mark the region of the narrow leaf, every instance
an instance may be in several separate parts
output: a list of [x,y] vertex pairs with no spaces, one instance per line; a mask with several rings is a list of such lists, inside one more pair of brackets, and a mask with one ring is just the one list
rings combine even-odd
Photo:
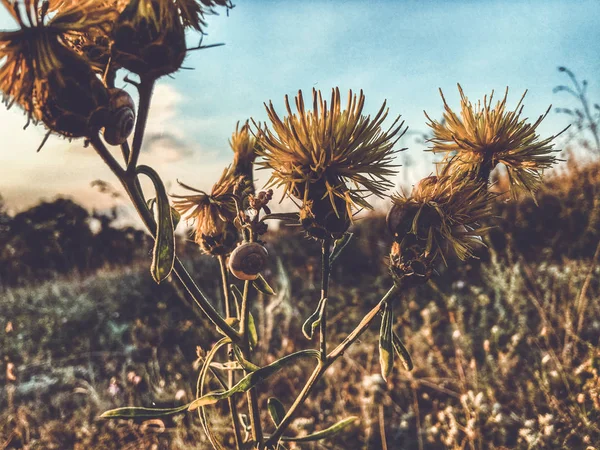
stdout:
[[186,412],[191,404],[188,404],[173,408],[156,408],[134,407],[124,407],[110,410],[103,413],[99,418],[112,419],[146,419],[164,417]]
[[249,311],[248,320],[248,333],[249,343],[252,349],[255,349],[258,345],[258,335],[257,330],[253,316]]
[[242,294],[236,285],[232,284],[231,283],[230,288],[231,292],[233,296],[236,308],[236,314],[239,318],[240,315],[240,302],[243,296]]
[[267,404],[269,413],[271,418],[276,426],[280,424],[286,414],[284,405],[275,397],[269,397]]
[[276,294],[272,287],[271,287],[262,275],[263,274],[258,274],[258,278],[252,282],[254,288],[258,291],[263,293],[267,295],[274,295]]
[[346,232],[343,236],[335,241],[334,246],[332,252],[330,256],[330,264],[333,264],[335,260],[339,257],[342,252],[346,247],[353,237],[353,233]]
[[[240,321],[237,317],[230,317],[225,319],[225,322],[231,327],[235,329],[237,329],[238,326]],[[226,335],[221,328],[217,327],[216,328],[217,332],[225,337]]]
[[236,345],[233,346],[234,356],[236,357],[237,361],[241,366],[243,369],[249,372],[254,372],[260,369],[260,367],[245,359],[242,353],[240,348]]
[[156,198],[153,197],[153,198],[148,199],[146,203],[148,208],[151,212],[154,212],[154,208],[156,204]]
[[314,334],[314,330],[319,326],[322,316],[322,313],[328,299],[324,298],[319,301],[319,302],[315,311],[304,323],[302,327],[302,331],[304,335],[307,339],[311,340]]
[[281,440],[287,442],[311,442],[324,439],[329,438],[340,432],[346,428],[359,418],[356,416],[352,416],[344,419],[328,428],[303,437],[282,437]]
[[181,214],[173,207],[171,207],[171,211],[173,224],[173,229],[174,231],[177,227],[181,219]]
[[146,166],[140,166],[137,170],[150,178],[154,185],[156,193],[157,217],[157,227],[151,267],[151,273],[154,279],[158,284],[169,276],[173,267],[175,256],[175,241],[174,234],[173,217],[166,190],[162,181],[158,175],[153,170]]
[[413,369],[413,364],[412,359],[408,351],[398,336],[394,331],[393,336],[393,345],[395,350],[400,358],[405,370],[409,371]]
[[321,356],[317,350],[303,350],[284,357],[258,370],[247,375],[229,390],[225,391],[209,393],[193,401],[190,405],[188,410],[192,411],[198,408],[216,403],[221,400],[229,398],[234,394],[248,391],[285,367],[293,363],[298,359],[305,358],[313,358],[317,359]]
[[263,216],[260,220],[263,221],[272,219],[277,220],[283,221],[284,222],[299,223],[300,221],[299,214],[297,213],[271,213],[273,214],[268,214]]
[[393,368],[394,354],[392,331],[393,319],[392,308],[390,303],[386,303],[382,318],[379,343],[379,356],[382,376],[386,380],[391,373]]

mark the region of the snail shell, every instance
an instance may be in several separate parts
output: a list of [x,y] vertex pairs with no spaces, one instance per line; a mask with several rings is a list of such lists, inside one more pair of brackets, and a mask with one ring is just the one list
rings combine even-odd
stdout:
[[135,122],[135,105],[133,100],[127,92],[121,89],[114,88],[109,90],[110,97],[109,110],[109,118],[104,130],[104,138],[109,145],[119,145],[125,142],[133,130]]
[[229,260],[229,268],[232,274],[237,278],[243,280],[255,280],[266,265],[268,257],[268,251],[264,246],[258,243],[246,243],[237,247],[231,254]]

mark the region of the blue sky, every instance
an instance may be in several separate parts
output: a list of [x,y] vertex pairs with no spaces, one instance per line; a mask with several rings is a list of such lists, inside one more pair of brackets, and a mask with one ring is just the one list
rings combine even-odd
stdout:
[[[142,157],[142,161],[154,165],[171,184],[176,178],[202,188],[209,188],[232,157],[227,142],[238,120],[266,118],[263,102],[271,100],[282,112],[284,94],[292,96],[300,89],[309,92],[314,87],[328,93],[336,85],[343,91],[363,89],[366,97],[365,112],[374,114],[386,98],[392,116],[401,114],[412,132],[426,132],[424,109],[434,118],[440,118],[443,106],[437,88],[442,88],[451,107],[458,107],[457,81],[461,83],[468,97],[474,101],[493,90],[500,96],[509,85],[509,107],[516,105],[524,89],[530,90],[525,101],[525,115],[535,120],[551,103],[557,106],[574,106],[574,101],[565,94],[552,94],[553,87],[568,81],[556,68],[563,64],[588,81],[590,98],[600,102],[600,0],[565,1],[551,0],[527,1],[283,1],[239,1],[229,15],[210,16],[204,44],[223,42],[226,46],[193,52],[184,64],[195,69],[178,72],[174,79],[162,79],[156,91],[151,126],[155,138]],[[112,201],[89,186],[98,177],[117,184],[90,149],[84,149],[78,140],[70,144],[55,137],[39,154],[35,154],[43,129],[20,130],[25,120],[18,110],[0,111],[0,130],[4,144],[0,148],[0,192],[11,206],[18,209],[62,192],[91,207],[105,207]],[[402,143],[410,149],[401,155],[399,162],[410,162],[410,167],[401,167],[396,183],[411,181],[431,171],[431,156],[422,152],[426,145],[408,137]],[[568,122],[567,117],[552,112],[539,129],[543,137],[560,131]],[[6,13],[1,12],[0,25],[4,30],[13,26]],[[198,37],[190,35],[190,46]]]

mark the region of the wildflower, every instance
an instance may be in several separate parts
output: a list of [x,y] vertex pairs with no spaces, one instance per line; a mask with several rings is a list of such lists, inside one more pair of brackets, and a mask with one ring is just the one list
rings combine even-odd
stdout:
[[[230,146],[234,153],[234,158],[232,167],[233,175],[237,178],[242,177],[242,188],[248,194],[254,194],[253,171],[254,162],[256,158],[257,140],[250,132],[248,120],[240,129],[239,122],[236,124],[236,128],[229,142]],[[241,197],[245,198],[248,196],[244,195]]]
[[361,90],[358,98],[349,91],[347,109],[342,110],[339,89],[332,89],[330,104],[323,100],[320,91],[313,90],[313,110],[305,110],[303,95],[300,90],[296,99],[297,114],[292,113],[287,95],[285,99],[288,114],[282,122],[271,103],[266,107],[273,131],[265,127],[260,134],[261,147],[257,153],[265,159],[257,163],[263,168],[272,169],[272,175],[268,185],[285,187],[283,193],[302,201],[300,215],[304,226],[310,234],[318,238],[329,236],[337,237],[347,230],[356,208],[372,208],[366,199],[372,194],[383,198],[386,190],[394,185],[387,178],[394,174],[394,146],[403,133],[403,122],[398,124],[400,117],[396,118],[388,130],[383,130],[381,126],[388,114],[384,103],[374,118],[362,115],[364,96]]
[[52,18],[48,18],[49,4],[40,0],[8,1],[3,4],[19,25],[20,30],[0,32],[0,89],[3,93],[4,103],[9,107],[16,103],[25,110],[29,121],[41,121],[51,130],[68,137],[89,136],[100,129],[109,103],[108,91],[96,76],[85,58],[75,52],[65,44],[69,39],[93,29],[101,30],[103,25],[114,19],[114,9],[100,5],[97,0],[83,0],[71,3],[57,11]]
[[205,19],[206,14],[215,14],[214,7],[219,6],[229,9],[233,8],[233,5],[230,0],[175,0],[176,3],[180,11],[183,24],[187,27],[191,27],[200,32],[203,32],[202,28],[206,26]]
[[432,264],[438,256],[446,263],[448,255],[453,254],[462,260],[472,257],[475,248],[481,244],[481,234],[486,230],[480,223],[491,216],[490,204],[493,194],[489,193],[485,183],[478,183],[468,178],[460,178],[455,175],[428,176],[416,186],[410,196],[397,194],[392,197],[393,205],[387,216],[388,227],[395,237],[390,256],[390,269],[397,278],[419,283],[427,281],[432,273]]
[[173,203],[176,210],[185,218],[196,222],[194,234],[196,242],[206,254],[215,255],[227,255],[236,247],[239,235],[234,223],[236,212],[235,204],[231,196],[236,183],[236,178],[232,176],[231,170],[227,167],[219,180],[213,187],[210,194],[193,188],[182,183],[178,183],[185,188],[196,193],[188,195],[173,195],[176,199]]
[[113,54],[118,64],[130,71],[142,77],[153,79],[175,72],[180,68],[186,54],[185,27],[192,27],[199,31],[205,24],[203,20],[205,14],[214,12],[212,8],[219,5],[231,8],[232,6],[228,0],[204,0],[200,2],[196,0],[131,0],[120,14],[113,31]]
[[554,154],[552,141],[563,132],[541,140],[535,130],[549,113],[550,108],[532,124],[527,122],[527,118],[521,118],[523,107],[522,102],[527,92],[523,94],[514,111],[506,111],[508,88],[503,98],[492,108],[493,91],[488,100],[484,96],[482,108],[481,101],[474,105],[467,99],[460,85],[458,85],[461,98],[461,108],[460,117],[452,111],[440,90],[444,104],[445,111],[441,122],[434,121],[425,113],[434,136],[431,140],[433,153],[445,153],[446,171],[471,175],[487,182],[491,171],[500,163],[506,167],[511,191],[514,196],[520,190],[534,194],[539,187],[543,170],[551,167],[557,160]]

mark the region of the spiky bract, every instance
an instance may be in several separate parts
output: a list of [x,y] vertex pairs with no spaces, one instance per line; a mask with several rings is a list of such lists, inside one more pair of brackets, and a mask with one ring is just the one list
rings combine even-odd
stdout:
[[550,108],[533,123],[528,123],[526,118],[521,117],[523,107],[522,102],[527,90],[523,95],[513,111],[506,111],[508,88],[503,98],[492,107],[493,93],[474,106],[468,99],[458,84],[461,100],[460,116],[450,109],[440,89],[445,109],[442,121],[438,122],[426,115],[434,135],[431,140],[433,152],[445,154],[445,173],[457,172],[488,181],[490,173],[500,162],[507,170],[513,195],[520,191],[526,191],[533,194],[539,187],[543,170],[551,167],[557,161],[552,141],[559,135],[554,135],[542,140],[537,133],[537,128],[549,112]]
[[264,158],[257,165],[272,170],[270,186],[283,186],[285,193],[301,200],[304,208],[309,207],[309,200],[313,205],[312,213],[321,226],[325,226],[324,218],[331,210],[342,221],[350,220],[356,208],[372,208],[366,199],[373,194],[382,198],[393,183],[388,179],[395,174],[394,158],[397,151],[394,146],[405,130],[399,116],[388,129],[383,129],[382,125],[388,114],[385,101],[374,118],[362,115],[365,98],[361,90],[358,97],[349,90],[346,110],[342,108],[339,88],[334,88],[329,105],[323,99],[320,91],[313,90],[312,109],[305,109],[303,95],[300,90],[295,99],[297,113],[293,113],[286,95],[285,102],[288,115],[281,121],[272,103],[266,106],[272,129],[266,127],[261,130],[261,148],[258,154]]
[[229,142],[230,146],[234,153],[234,158],[232,168],[234,176],[243,176],[252,182],[253,165],[256,158],[257,142],[256,138],[250,133],[249,124],[247,120],[241,127],[239,121],[236,125],[236,128]]
[[472,257],[475,248],[481,245],[481,235],[486,230],[481,223],[491,217],[491,202],[493,195],[487,189],[486,183],[454,175],[434,176],[423,179],[413,190],[410,196],[397,194],[392,197],[393,205],[387,217],[388,226],[394,235],[394,243],[390,256],[390,267],[393,274],[402,279],[410,279],[412,283],[425,281],[431,276],[433,263],[438,256],[445,262],[452,253],[462,260]]
[[114,9],[97,0],[83,0],[67,4],[50,15],[50,4],[36,0],[1,0],[4,6],[19,25],[20,30],[0,32],[0,89],[3,93],[4,103],[9,107],[16,103],[25,110],[29,120],[36,122],[41,120],[52,130],[69,137],[78,137],[87,135],[99,126],[92,117],[97,108],[107,106],[108,95],[104,87],[92,71],[86,59],[72,50],[67,43],[75,37],[94,30],[101,30],[116,17]]
[[234,223],[236,212],[235,204],[231,195],[236,185],[237,181],[228,167],[219,180],[213,187],[210,194],[180,183],[183,187],[195,193],[187,195],[174,195],[173,207],[187,220],[191,220],[195,222],[194,234],[196,243],[200,246],[205,253],[213,255],[229,254],[235,247],[238,240],[238,233]]

